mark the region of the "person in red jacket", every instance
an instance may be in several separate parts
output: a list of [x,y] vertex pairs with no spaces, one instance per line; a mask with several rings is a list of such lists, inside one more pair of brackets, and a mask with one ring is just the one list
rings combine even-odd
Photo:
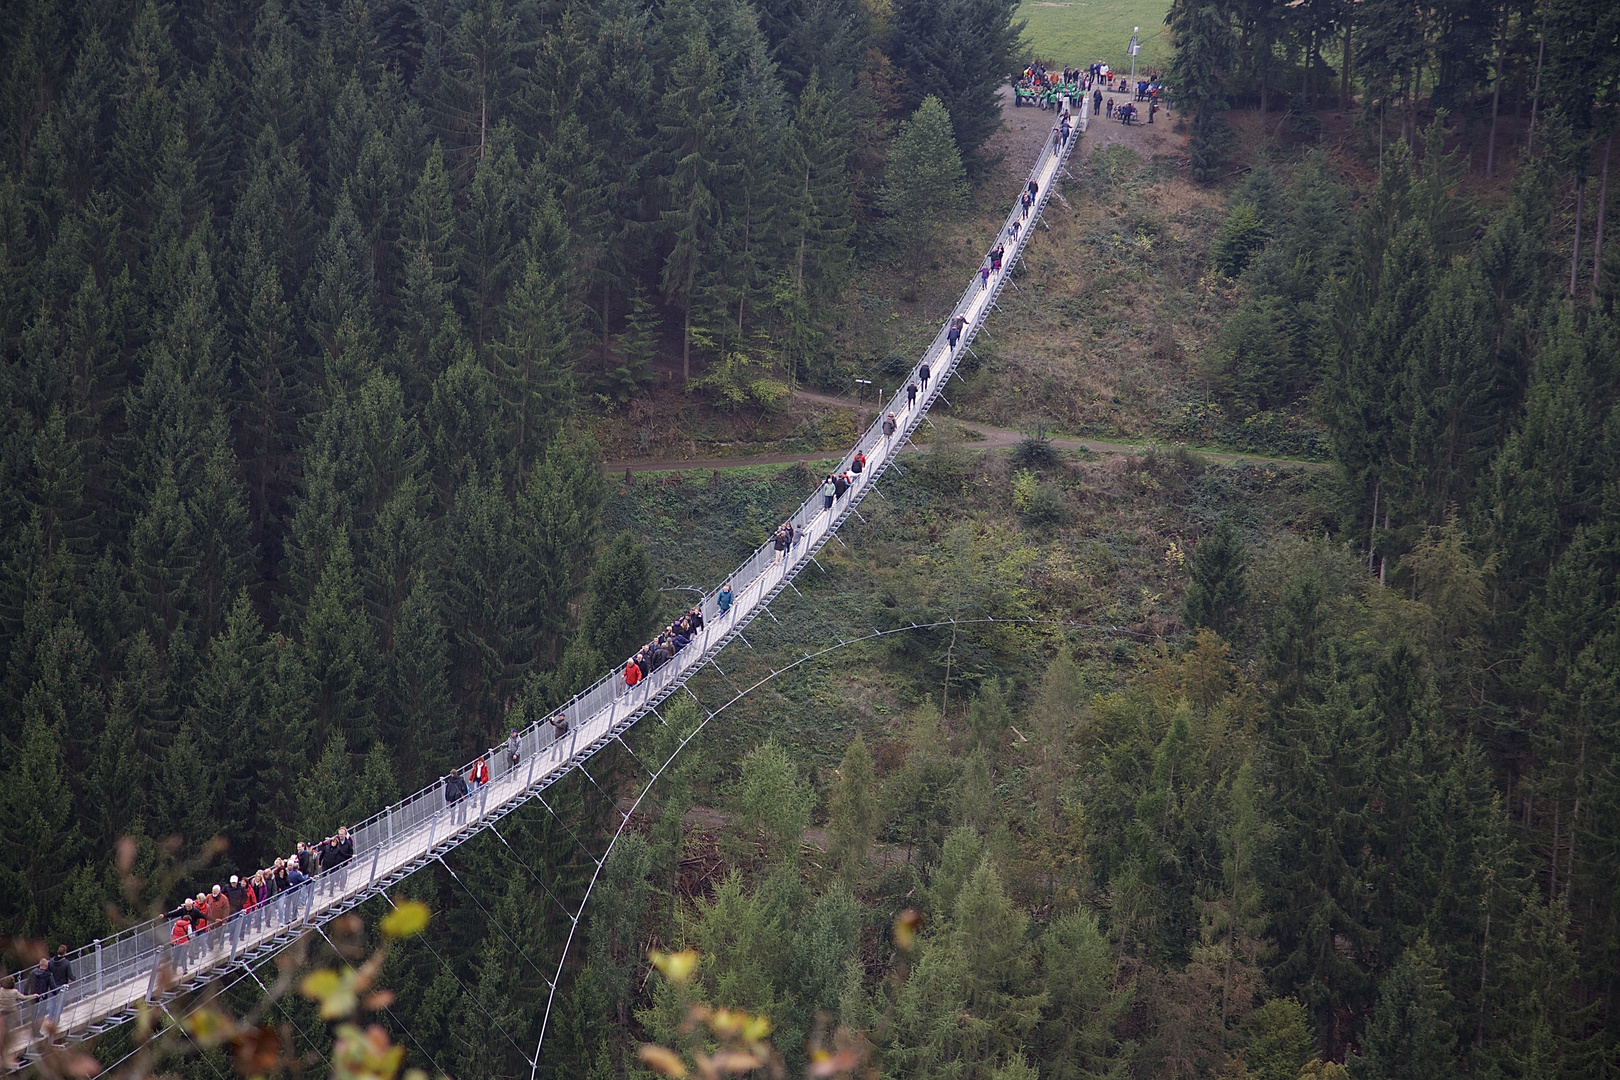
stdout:
[[643,674],[634,656],[627,661],[624,674],[625,682],[627,688],[632,688],[639,684]]
[[473,783],[478,786],[486,785],[489,781],[489,770],[486,758],[482,754],[474,763],[471,776]]

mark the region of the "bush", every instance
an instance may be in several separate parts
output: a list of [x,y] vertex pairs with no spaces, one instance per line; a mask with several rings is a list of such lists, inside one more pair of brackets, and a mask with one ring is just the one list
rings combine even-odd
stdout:
[[1065,506],[1062,493],[1051,484],[1037,478],[1031,471],[1020,471],[1014,478],[1012,496],[1014,508],[1027,524],[1035,526],[1051,525],[1061,523],[1065,516]]
[[1046,432],[1045,425],[1038,424],[1034,432],[1025,436],[1013,450],[1011,456],[1014,464],[1027,469],[1055,467],[1061,461],[1061,455]]

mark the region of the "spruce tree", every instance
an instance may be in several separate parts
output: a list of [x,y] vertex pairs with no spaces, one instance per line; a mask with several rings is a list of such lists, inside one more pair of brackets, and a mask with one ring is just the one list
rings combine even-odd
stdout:
[[2,792],[9,827],[0,832],[0,851],[5,854],[0,866],[0,882],[7,896],[7,909],[15,913],[22,933],[44,934],[74,870],[85,853],[85,842],[75,818],[74,803],[56,720],[43,711],[33,711],[25,724],[18,750]]
[[693,36],[674,65],[660,105],[659,131],[662,153],[670,167],[663,180],[667,207],[660,217],[673,243],[662,267],[662,286],[666,302],[676,304],[683,311],[682,382],[689,381],[693,330],[710,287],[716,258],[720,209],[715,195],[726,166],[726,123],[719,91],[719,61],[704,35]]
[[592,568],[582,620],[582,633],[596,650],[615,664],[644,644],[652,628],[657,596],[647,551],[631,532],[625,531],[616,535]]
[[445,631],[437,610],[438,601],[420,569],[411,578],[411,588],[400,611],[388,663],[389,679],[388,707],[384,714],[383,741],[397,756],[399,776],[406,786],[414,789],[440,775],[452,759],[456,724],[447,675],[449,662]]
[[902,124],[889,153],[888,180],[881,197],[891,235],[900,249],[903,262],[910,265],[933,262],[933,250],[944,225],[962,210],[967,194],[965,170],[951,128],[951,119],[938,97],[926,97],[908,121]]
[[1456,1074],[1453,1053],[1456,1039],[1448,1020],[1450,996],[1445,989],[1429,941],[1422,939],[1406,949],[1380,985],[1377,1007],[1361,1039],[1361,1053],[1351,1060],[1351,1075],[1359,1080],[1419,1080],[1423,1078],[1445,1078]]
[[500,313],[505,341],[491,345],[496,377],[503,401],[508,455],[506,466],[514,477],[524,475],[569,414],[572,395],[570,346],[573,324],[566,288],[566,253],[570,236],[554,203],[547,197],[536,212],[531,226],[527,260]]
[[860,880],[866,868],[872,845],[881,823],[875,796],[875,780],[872,758],[858,732],[846,750],[837,772],[837,782],[829,796],[829,854],[847,887],[853,888]]
[[1241,618],[1247,603],[1247,585],[1245,579],[1247,560],[1246,547],[1227,517],[1221,517],[1208,535],[1195,546],[1191,580],[1184,603],[1184,616],[1190,628],[1208,627],[1224,637],[1230,636]]

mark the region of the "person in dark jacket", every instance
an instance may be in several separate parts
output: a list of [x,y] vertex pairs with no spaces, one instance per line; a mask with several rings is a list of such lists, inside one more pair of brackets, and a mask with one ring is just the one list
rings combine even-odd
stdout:
[[897,428],[896,419],[894,412],[889,412],[883,421],[882,428],[883,434],[886,440],[893,436]]
[[920,366],[919,375],[921,386],[926,389],[931,375],[931,367],[925,362]]
[[230,905],[230,913],[234,915],[240,913],[244,909],[246,890],[238,875],[232,874],[223,892]]
[[55,987],[60,988],[66,986],[74,977],[68,957],[68,947],[64,944],[60,944],[55,957],[51,959],[48,966],[52,976]]
[[55,991],[55,981],[49,969],[50,960],[46,957],[41,957],[36,967],[29,971],[25,985],[25,993],[41,999]]
[[306,877],[314,877],[318,869],[317,854],[314,850],[310,848],[307,842],[299,841],[297,847],[297,856],[299,867]]
[[913,382],[907,385],[907,408],[914,406],[918,393],[918,389],[917,383]]
[[842,498],[847,491],[850,485],[847,473],[834,475],[832,479],[835,489],[835,499]]
[[961,330],[953,321],[948,330],[947,337],[949,350],[954,351],[961,337]]

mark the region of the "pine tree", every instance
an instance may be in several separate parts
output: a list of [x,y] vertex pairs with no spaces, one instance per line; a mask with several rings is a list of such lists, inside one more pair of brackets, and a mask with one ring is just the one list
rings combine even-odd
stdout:
[[554,203],[547,197],[533,216],[525,270],[508,295],[500,315],[506,338],[491,348],[506,421],[507,467],[513,476],[524,476],[570,412],[572,389],[569,350],[573,327],[566,288],[566,254],[570,235]]
[[1115,959],[1094,915],[1078,910],[1054,919],[1041,936],[1042,986],[1047,999],[1040,1030],[1040,1055],[1055,1080],[1070,1080],[1109,1075],[1110,1058],[1118,1040],[1113,1026],[1131,1002],[1131,989],[1115,989]]
[[599,653],[610,658],[629,656],[644,643],[652,628],[657,595],[651,581],[651,565],[645,548],[630,532],[624,531],[615,536],[591,570],[582,622],[582,633]]
[[1207,627],[1224,637],[1230,636],[1241,618],[1247,603],[1247,586],[1245,578],[1247,562],[1246,548],[1228,517],[1221,517],[1211,532],[1195,547],[1191,580],[1184,603],[1184,616],[1190,628]]
[[347,534],[338,530],[299,626],[303,665],[314,685],[314,734],[318,744],[331,745],[331,733],[339,732],[356,755],[364,754],[372,744],[377,732],[376,704],[377,652],[370,622],[361,617],[362,602]]
[[542,644],[549,655],[556,656],[562,634],[570,627],[572,607],[586,589],[589,569],[596,553],[608,488],[598,463],[599,455],[594,441],[582,432],[571,430],[559,433],[546,448],[543,461],[534,467],[517,502],[517,512],[529,539],[525,558],[536,589],[535,611],[543,632],[549,639]]
[[1192,133],[1190,151],[1193,179],[1203,182],[1213,181],[1221,172],[1231,131],[1219,114],[1226,109],[1237,41],[1234,31],[1232,5],[1222,0],[1175,0],[1166,19],[1175,48],[1169,80],[1177,87],[1176,106],[1190,114]]
[[1412,1080],[1449,1077],[1456,1073],[1453,1054],[1456,1039],[1447,1019],[1450,995],[1445,990],[1432,948],[1424,938],[1406,949],[1380,985],[1377,1008],[1361,1039],[1362,1053],[1351,1060],[1351,1076],[1371,1080]]
[[[891,54],[906,75],[911,102],[918,103],[935,96],[949,113],[954,143],[966,154],[976,154],[1001,124],[998,88],[1022,56],[1024,21],[1016,19],[1017,5],[1009,0],[964,0],[943,4],[919,0],[902,0],[894,9],[895,47]],[[966,40],[974,43],[972,48],[961,47]]]
[[433,375],[423,369],[432,338],[437,334],[448,312],[455,272],[451,246],[455,221],[450,185],[441,144],[436,140],[429,152],[422,173],[405,205],[398,244],[402,273],[398,314],[403,371],[400,378],[410,400],[417,402],[424,400]]
[[322,352],[316,371],[316,384],[327,402],[344,392],[353,393],[370,373],[375,359],[374,303],[375,283],[369,247],[346,189],[339,194],[330,225],[322,241],[308,281],[306,334]]
[[847,749],[839,766],[836,785],[829,795],[829,853],[847,887],[853,888],[865,871],[872,845],[881,823],[878,816],[872,758],[858,732]]
[[796,768],[780,745],[773,739],[769,739],[744,756],[738,779],[729,797],[732,819],[731,824],[738,842],[733,849],[739,854],[757,843],[761,845],[767,858],[791,863],[796,862],[813,805],[813,794],[799,778]]
[[413,789],[441,774],[446,762],[452,761],[456,724],[447,675],[449,662],[445,631],[437,611],[437,599],[420,569],[411,578],[411,588],[399,614],[389,661],[389,706],[384,715],[383,742],[398,756],[400,778]]
[[719,61],[704,35],[693,36],[673,67],[660,107],[659,131],[663,154],[671,168],[663,178],[667,208],[660,215],[673,243],[663,264],[661,281],[666,302],[678,305],[683,313],[682,382],[690,381],[690,358],[695,318],[712,283],[720,217],[717,193],[725,168],[726,145],[725,122],[719,88]]
[[890,151],[887,182],[882,199],[891,235],[900,248],[903,261],[911,265],[932,261],[932,249],[944,225],[962,209],[967,194],[965,172],[951,128],[951,118],[938,98],[927,97],[907,122],[903,123]]
[[75,819],[73,796],[66,775],[66,763],[55,725],[47,715],[36,711],[26,722],[18,753],[2,790],[8,826],[0,835],[0,884],[6,892],[7,910],[17,913],[19,929],[24,933],[44,934],[73,872],[85,852],[85,843]]
[[457,222],[454,245],[469,336],[480,347],[497,338],[502,320],[498,317],[518,251],[516,236],[521,230],[520,169],[512,145],[511,127],[504,122],[494,131],[490,148],[479,157],[467,191],[466,205]]

